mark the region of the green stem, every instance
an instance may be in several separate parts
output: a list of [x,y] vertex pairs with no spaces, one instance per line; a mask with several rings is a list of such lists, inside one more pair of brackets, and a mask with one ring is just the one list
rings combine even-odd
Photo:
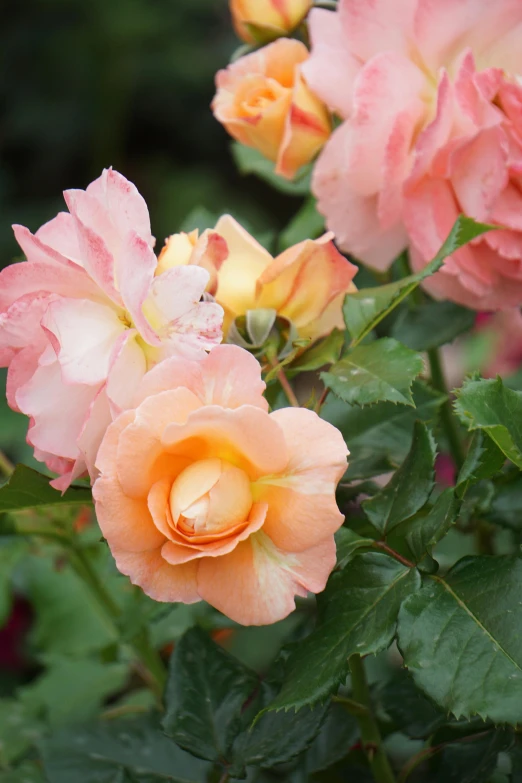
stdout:
[[352,678],[352,688],[355,701],[361,704],[367,708],[366,713],[361,713],[357,717],[362,739],[362,743],[373,775],[376,783],[395,783],[395,777],[384,748],[379,728],[373,713],[371,699],[363,662],[360,655],[356,654],[350,657],[349,662]]
[[452,456],[456,466],[457,470],[460,470],[465,460],[465,455],[459,433],[456,419],[454,415],[449,397],[449,393],[443,371],[438,350],[432,348],[428,353],[432,383],[435,389],[448,397],[441,408],[441,423],[447,438]]
[[267,355],[267,358],[272,367],[276,370],[276,376],[291,406],[299,408],[300,406],[299,402],[291,385],[287,378],[283,369],[279,365],[276,358]]
[[352,699],[342,696],[334,695],[332,697],[332,701],[341,705],[351,714],[355,716],[364,715],[368,715],[368,711],[367,707]]
[[[71,543],[71,564],[77,573],[89,586],[116,625],[121,614],[121,610],[107,590],[83,550]],[[164,664],[157,650],[150,643],[147,633],[143,631],[132,640],[131,644],[149,676],[147,678],[157,695],[161,698],[166,682],[167,676]]]
[[0,452],[0,472],[4,474],[6,477],[10,477],[14,473],[15,467],[13,464],[1,450]]

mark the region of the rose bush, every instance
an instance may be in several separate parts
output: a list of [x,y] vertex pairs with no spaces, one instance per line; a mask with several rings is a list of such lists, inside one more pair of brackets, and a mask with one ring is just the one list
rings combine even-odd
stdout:
[[[155,600],[192,602],[204,599],[239,623],[260,625],[280,620],[294,609],[294,596],[322,590],[335,563],[334,534],[344,520],[335,503],[335,488],[346,468],[347,449],[339,432],[311,411],[287,409],[268,414],[258,362],[247,352],[235,346],[219,346],[200,362],[172,358],[164,361],[147,374],[137,394],[136,408],[123,413],[108,429],[96,461],[100,473],[93,490],[98,520],[119,568]],[[305,446],[313,438],[313,455]]]
[[520,178],[522,156],[521,89],[517,75],[522,69],[519,38],[522,27],[522,5],[516,0],[463,0],[433,3],[428,0],[402,0],[398,5],[381,0],[340,0],[337,12],[314,8],[310,16],[312,55],[301,67],[311,89],[344,119],[325,148],[315,168],[312,187],[330,229],[334,231],[342,248],[378,269],[385,269],[399,252],[409,245],[413,269],[420,269],[434,256],[460,213],[503,227],[454,254],[441,272],[426,282],[426,288],[438,298],[450,299],[476,309],[496,309],[519,305],[522,298],[522,238]]
[[331,125],[329,113],[324,105],[310,90],[302,74],[302,64],[308,59],[308,50],[301,42],[288,39],[281,39],[255,52],[242,57],[216,75],[217,91],[212,104],[214,115],[234,138],[247,146],[256,148],[270,160],[276,162],[276,173],[291,179],[300,167],[312,160],[330,135]]

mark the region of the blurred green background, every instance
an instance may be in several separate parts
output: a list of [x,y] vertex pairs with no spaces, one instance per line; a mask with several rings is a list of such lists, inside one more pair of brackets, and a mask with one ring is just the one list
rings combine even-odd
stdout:
[[[196,208],[202,207],[214,214],[231,212],[259,236],[285,225],[301,203],[296,199],[278,193],[253,176],[240,176],[230,154],[230,139],[210,111],[216,70],[225,66],[240,43],[233,32],[226,0],[3,0],[0,39],[0,267],[21,256],[12,234],[11,223],[18,222],[34,230],[64,208],[62,190],[85,186],[111,164],[134,182],[147,200],[158,247],[162,246],[164,237],[180,229]],[[23,444],[27,421],[9,411],[0,395],[0,446],[12,459],[28,461],[29,453]]]

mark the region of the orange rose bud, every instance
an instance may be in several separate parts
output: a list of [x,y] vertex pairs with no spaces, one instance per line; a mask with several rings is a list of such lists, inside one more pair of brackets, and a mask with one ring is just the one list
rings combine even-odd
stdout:
[[212,106],[215,116],[225,127],[231,136],[243,144],[257,149],[267,158],[276,163],[275,172],[290,180],[300,168],[315,157],[331,134],[331,119],[328,109],[309,88],[301,72],[300,66],[308,59],[309,52],[302,42],[283,38],[251,54],[241,58],[217,74],[216,80],[217,90]]
[[306,16],[312,5],[312,0],[230,0],[230,8],[235,29],[239,37],[248,43],[264,43],[292,32]]
[[229,254],[219,271],[216,301],[225,309],[224,330],[225,337],[234,319],[245,314],[250,310],[270,309],[292,322],[299,336],[314,341],[328,334],[335,328],[344,329],[342,306],[345,294],[356,290],[352,280],[358,269],[338,252],[332,240],[334,234],[327,234],[316,240],[309,239],[289,248],[274,259],[255,239],[230,216],[224,215],[218,222],[214,230],[227,242]]

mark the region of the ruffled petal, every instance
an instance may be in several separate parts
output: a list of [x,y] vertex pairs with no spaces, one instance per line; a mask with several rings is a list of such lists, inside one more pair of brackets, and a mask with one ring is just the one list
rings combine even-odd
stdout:
[[306,597],[308,591],[317,593],[323,590],[329,575],[335,565],[336,553],[333,536],[310,549],[296,554],[291,554],[278,548],[262,530],[240,543],[231,553],[220,557],[203,559],[198,563],[197,580],[198,592],[202,598],[236,622],[246,625],[263,625],[276,622],[288,616],[295,609],[295,595]]

